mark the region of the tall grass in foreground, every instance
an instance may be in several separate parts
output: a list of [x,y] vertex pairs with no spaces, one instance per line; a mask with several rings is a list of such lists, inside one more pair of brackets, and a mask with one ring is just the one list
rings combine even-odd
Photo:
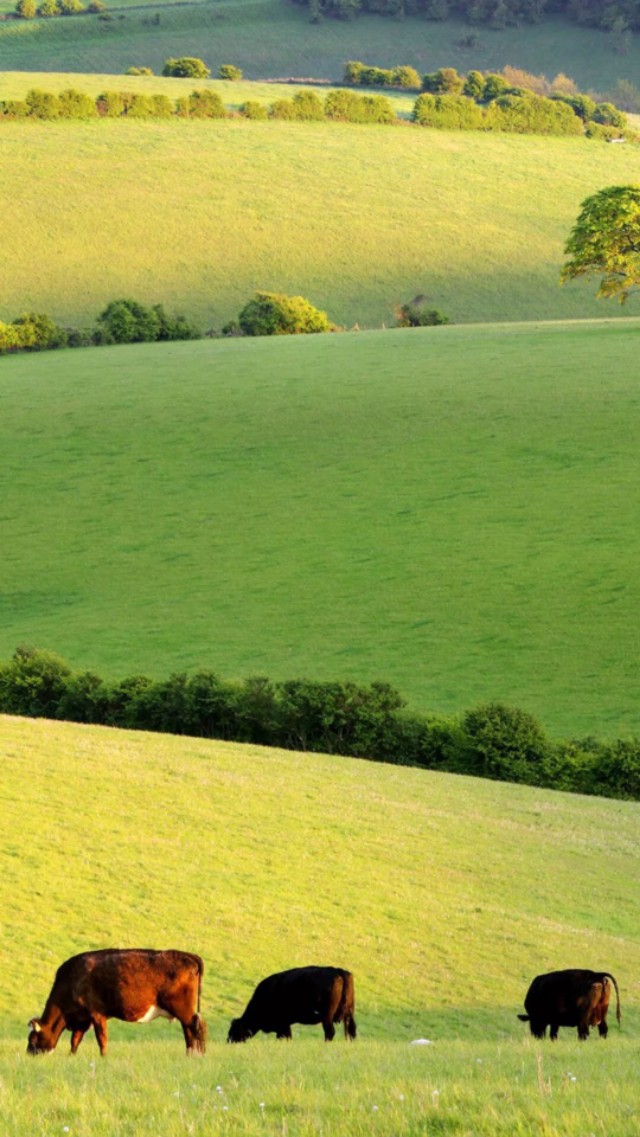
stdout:
[[[0,723],[2,784],[0,905],[3,915],[0,964],[0,1112],[7,1137],[120,1137],[237,1134],[345,1135],[436,1134],[572,1137],[604,1133],[630,1137],[637,1132],[637,1054],[640,1029],[640,949],[637,936],[637,897],[640,878],[639,806],[347,760],[2,717]],[[89,1034],[74,1061],[67,1057],[68,1034],[50,1058],[26,1057],[26,1020],[41,1011],[58,963],[87,947],[136,945],[187,947],[205,956],[203,1011],[209,1022],[209,1047],[203,1061],[187,1060],[177,1024],[110,1025],[110,1055],[104,1062]],[[357,1042],[324,1044],[319,1029],[295,1027],[291,1044],[260,1036],[241,1047],[224,1044],[230,1018],[243,1008],[258,978],[283,967],[312,962],[349,965],[356,978]],[[531,976],[538,971],[575,964],[610,968],[621,985],[623,1029],[578,1045],[574,1031],[562,1030],[558,1044],[534,1043],[516,1017]]]
[[564,245],[583,198],[605,185],[640,181],[640,147],[612,146],[588,140],[441,132],[409,126],[360,126],[331,123],[150,121],[102,120],[90,123],[13,121],[3,124],[0,205],[12,221],[3,236],[4,272],[0,280],[0,319],[12,319],[26,309],[48,312],[57,322],[89,327],[110,300],[129,295],[146,304],[160,303],[207,328],[222,328],[258,288],[305,296],[339,325],[390,326],[398,306],[422,293],[454,322],[549,319],[625,314],[616,304],[605,311],[592,283],[557,287]]
[[[419,1048],[406,1043],[358,1041],[352,1046],[337,1042],[327,1047],[319,1038],[295,1038],[291,1044],[259,1043],[242,1049],[215,1043],[200,1063],[183,1059],[177,1034],[170,1043],[149,1040],[133,1046],[120,1039],[107,1060],[101,1061],[96,1047],[71,1059],[56,1054],[50,1059],[31,1060],[7,1043],[0,1046],[0,1102],[5,1137],[36,1133],[40,1137],[173,1137],[235,1134],[310,1137],[321,1134],[345,1137],[409,1137],[449,1134],[464,1137],[584,1137],[592,1134],[637,1137],[637,1040],[616,1035],[606,1043],[559,1042],[554,1048],[515,1039],[496,1045],[479,1038],[471,1042],[447,1042]],[[138,1028],[166,1035],[169,1029]]]

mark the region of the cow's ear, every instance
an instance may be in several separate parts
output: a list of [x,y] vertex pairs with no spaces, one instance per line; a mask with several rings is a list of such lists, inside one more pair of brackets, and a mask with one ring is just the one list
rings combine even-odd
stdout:
[[37,1018],[33,1018],[29,1021],[28,1026],[37,1033],[41,1032],[41,1024]]

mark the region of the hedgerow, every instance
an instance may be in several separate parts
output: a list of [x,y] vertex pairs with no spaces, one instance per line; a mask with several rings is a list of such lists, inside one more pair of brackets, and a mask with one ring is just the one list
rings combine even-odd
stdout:
[[278,682],[260,676],[232,682],[209,670],[177,673],[161,681],[139,674],[109,683],[92,671],[74,671],[65,660],[52,652],[19,646],[9,662],[0,663],[0,713],[21,715],[250,743],[290,749],[344,755],[575,792],[640,801],[640,737],[605,742],[588,738],[557,741],[549,739],[536,719],[527,712],[494,700],[452,718],[409,711],[401,695],[385,681],[363,685],[350,681],[321,682],[302,678]]

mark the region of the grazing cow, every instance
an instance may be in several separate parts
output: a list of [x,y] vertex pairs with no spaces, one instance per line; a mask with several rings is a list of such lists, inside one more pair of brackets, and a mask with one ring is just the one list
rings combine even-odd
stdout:
[[173,950],[159,951],[148,949],[106,949],[81,953],[65,961],[58,970],[42,1016],[31,1020],[27,1052],[33,1055],[54,1050],[64,1029],[71,1031],[71,1053],[75,1054],[85,1032],[93,1026],[101,1054],[105,1055],[107,1047],[107,1019],[114,1018],[133,1023],[146,1023],[158,1017],[177,1019],[182,1025],[188,1053],[205,1053],[206,1025],[199,1012],[203,967],[203,960],[195,954]]
[[276,1034],[277,1038],[291,1039],[291,1023],[312,1024],[322,1023],[326,1042],[335,1037],[334,1023],[343,1021],[345,1038],[356,1038],[356,1024],[354,1018],[354,986],[352,974],[347,970],[331,967],[307,966],[284,971],[265,978],[257,986],[242,1016],[231,1021],[227,1042],[244,1042],[259,1031]]
[[540,975],[532,981],[524,1001],[527,1014],[517,1016],[521,1021],[529,1021],[531,1033],[538,1038],[544,1038],[549,1025],[551,1041],[557,1040],[559,1026],[577,1027],[579,1040],[587,1040],[590,1027],[597,1026],[600,1035],[606,1038],[608,1031],[606,1018],[611,993],[609,979],[613,982],[616,993],[617,1022],[621,1021],[619,992],[616,980],[610,973],[579,969],[568,969]]

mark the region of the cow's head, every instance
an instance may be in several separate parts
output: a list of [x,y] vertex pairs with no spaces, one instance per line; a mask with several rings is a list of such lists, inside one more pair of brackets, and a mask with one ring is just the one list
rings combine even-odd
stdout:
[[55,1045],[52,1039],[50,1032],[44,1028],[41,1020],[34,1018],[29,1021],[30,1032],[28,1038],[27,1053],[33,1055],[49,1052],[53,1050]]
[[232,1043],[239,1043],[244,1042],[251,1038],[255,1032],[248,1027],[241,1019],[233,1019],[230,1026],[227,1038],[227,1042]]

